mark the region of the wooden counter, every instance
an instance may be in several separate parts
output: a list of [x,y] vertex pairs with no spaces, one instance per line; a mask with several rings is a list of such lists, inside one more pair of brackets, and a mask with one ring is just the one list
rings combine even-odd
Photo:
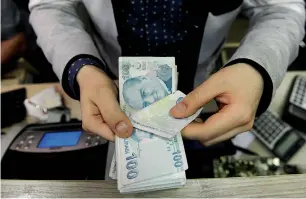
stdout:
[[67,198],[100,198],[127,197],[131,198],[136,197],[178,197],[182,198],[189,197],[205,197],[209,198],[214,197],[238,197],[242,198],[249,197],[271,197],[275,198],[284,197],[306,197],[306,174],[301,174],[299,175],[289,175],[262,177],[244,178],[229,178],[188,180],[186,186],[182,188],[136,194],[120,194],[117,189],[116,181],[32,181],[10,180],[2,180],[1,187],[1,197],[6,198],[12,197],[15,198]]

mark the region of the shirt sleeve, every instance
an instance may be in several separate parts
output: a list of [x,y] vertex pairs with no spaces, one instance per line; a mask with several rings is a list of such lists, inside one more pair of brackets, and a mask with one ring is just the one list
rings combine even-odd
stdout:
[[262,75],[264,82],[264,87],[263,92],[257,111],[257,116],[263,113],[269,106],[272,98],[283,79],[288,67],[298,55],[299,45],[303,38],[305,33],[304,27],[305,21],[305,5],[303,0],[297,0],[293,1],[287,0],[272,1],[268,0],[257,1],[253,0],[245,0],[243,6],[243,13],[250,19],[248,32],[247,33],[241,42],[239,47],[226,65],[227,66],[239,63],[246,63],[252,66]]
[[74,99],[79,100],[80,96],[79,86],[76,80],[77,75],[81,68],[86,65],[90,65],[95,66],[103,70],[104,72],[106,69],[106,67],[104,63],[96,58],[92,56],[88,55],[80,55],[72,59],[72,61],[67,65],[66,70],[66,79],[69,81],[65,81],[66,83],[67,84],[63,86],[67,88],[64,90],[68,91],[67,94]]

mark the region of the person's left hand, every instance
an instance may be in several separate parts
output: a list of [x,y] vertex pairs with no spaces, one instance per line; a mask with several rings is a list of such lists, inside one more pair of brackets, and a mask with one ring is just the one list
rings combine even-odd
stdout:
[[176,118],[184,118],[190,116],[212,99],[215,99],[219,105],[219,111],[202,123],[194,122],[186,126],[182,131],[182,135],[187,138],[201,141],[201,143],[207,146],[213,144],[229,139],[239,133],[244,132],[252,128],[258,105],[261,98],[263,87],[263,80],[260,74],[252,67],[246,64],[241,63],[225,67],[213,75],[206,81],[189,94],[179,103],[171,109],[170,113]]

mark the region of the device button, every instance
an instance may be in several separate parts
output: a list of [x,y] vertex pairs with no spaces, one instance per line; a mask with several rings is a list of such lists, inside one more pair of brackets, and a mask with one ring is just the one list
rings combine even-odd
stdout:
[[101,142],[97,141],[93,144],[96,146],[100,144],[100,143]]
[[33,134],[29,134],[27,137],[27,139],[33,139],[35,136]]
[[92,137],[93,136],[87,136],[87,140],[90,140]]
[[24,144],[24,140],[22,140],[18,143],[20,144]]
[[32,144],[34,142],[32,140],[28,140],[28,144]]
[[20,146],[16,146],[16,148],[14,149],[19,150],[20,148]]
[[86,141],[85,144],[85,146],[89,146],[91,143],[92,142]]
[[23,147],[25,148],[24,149],[26,150],[30,147],[27,145]]
[[96,136],[96,138],[98,141],[101,137],[100,136]]

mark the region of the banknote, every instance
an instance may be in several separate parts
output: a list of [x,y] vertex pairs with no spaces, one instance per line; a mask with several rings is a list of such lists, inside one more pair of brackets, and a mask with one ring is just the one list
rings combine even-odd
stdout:
[[130,119],[134,127],[154,134],[166,138],[171,138],[180,133],[182,129],[194,120],[201,112],[203,108],[201,108],[192,115],[188,117],[178,119],[171,116],[170,113],[171,108],[181,101],[186,95],[180,91],[175,91],[174,93],[169,95],[155,103],[131,115]]
[[[164,189],[178,187],[184,185],[186,181],[185,171],[188,167],[182,138],[180,134],[170,139],[165,139],[140,129],[134,128],[131,137],[125,139],[116,137],[116,145],[114,159],[109,174],[111,178],[117,179],[118,188],[122,193]],[[159,101],[175,91],[177,86],[177,71],[174,57],[119,57],[119,100],[121,109],[130,117],[134,113]]]
[[150,191],[167,189],[171,188],[175,188],[180,187],[186,184],[186,177],[185,172],[179,172],[181,173],[176,173],[164,176],[158,177],[157,177],[153,179],[138,183],[136,185],[127,187],[122,187],[120,190],[121,193],[143,192],[146,191],[150,190]]
[[117,173],[116,158],[116,153],[114,152],[111,163],[109,173],[109,177],[115,180],[116,178],[117,180]]
[[[177,172],[179,173],[174,173],[170,175],[160,176],[156,177],[152,179],[145,180],[140,182],[135,185],[129,186],[127,190],[129,190],[130,193],[132,188],[135,191],[143,189],[143,187],[154,185],[171,184],[175,183],[179,183],[179,185],[184,185],[186,182],[186,177],[185,172]],[[109,176],[116,181],[117,177],[116,157],[114,152],[113,158],[111,164],[111,168],[109,172]],[[175,184],[174,187],[176,186]],[[123,190],[125,189],[120,189]]]
[[[160,96],[161,100],[165,96],[176,91],[177,90],[178,78],[177,66],[175,65],[175,61],[174,57],[141,57],[143,58],[135,57],[121,57],[119,59],[120,67],[123,69],[119,71],[123,74],[120,76],[123,81],[128,78],[129,80],[132,76],[136,82],[136,79],[141,79],[141,77],[145,76],[154,81],[158,81],[161,85],[167,92],[163,96],[162,94],[156,95],[158,92],[152,93],[154,100],[152,101],[157,101],[158,97],[155,96]],[[129,117],[132,113],[136,112],[140,109],[133,105],[127,106],[124,100],[120,96],[120,103],[121,107]],[[111,164],[111,168],[109,175],[112,179],[116,179],[117,175],[116,170],[116,155],[115,152]],[[148,100],[143,104],[146,106],[150,104],[150,99],[146,93],[150,93],[149,92],[152,87],[153,89],[152,84],[148,84],[148,89],[142,89],[142,93],[147,96]],[[123,87],[119,86],[120,92],[128,86]],[[127,98],[130,96],[126,95],[124,96]],[[136,88],[131,90],[136,91]],[[131,101],[130,99],[126,101]],[[132,73],[132,75],[128,74]]]
[[173,92],[176,87],[177,83],[176,74],[177,72],[174,57],[119,57],[119,90],[120,94],[119,95],[120,105],[123,111],[129,116],[133,113],[138,111],[163,98]]
[[[177,136],[172,139],[168,140],[164,140],[157,137],[153,135],[138,129],[134,128],[132,138],[125,139],[121,139],[119,143],[120,147],[119,149],[120,159],[121,163],[117,165],[118,179],[121,185],[126,185],[160,176],[184,171],[188,168],[182,140],[180,136]],[[139,139],[139,138],[144,140],[136,140],[133,138]],[[148,139],[156,139],[153,141]]]

